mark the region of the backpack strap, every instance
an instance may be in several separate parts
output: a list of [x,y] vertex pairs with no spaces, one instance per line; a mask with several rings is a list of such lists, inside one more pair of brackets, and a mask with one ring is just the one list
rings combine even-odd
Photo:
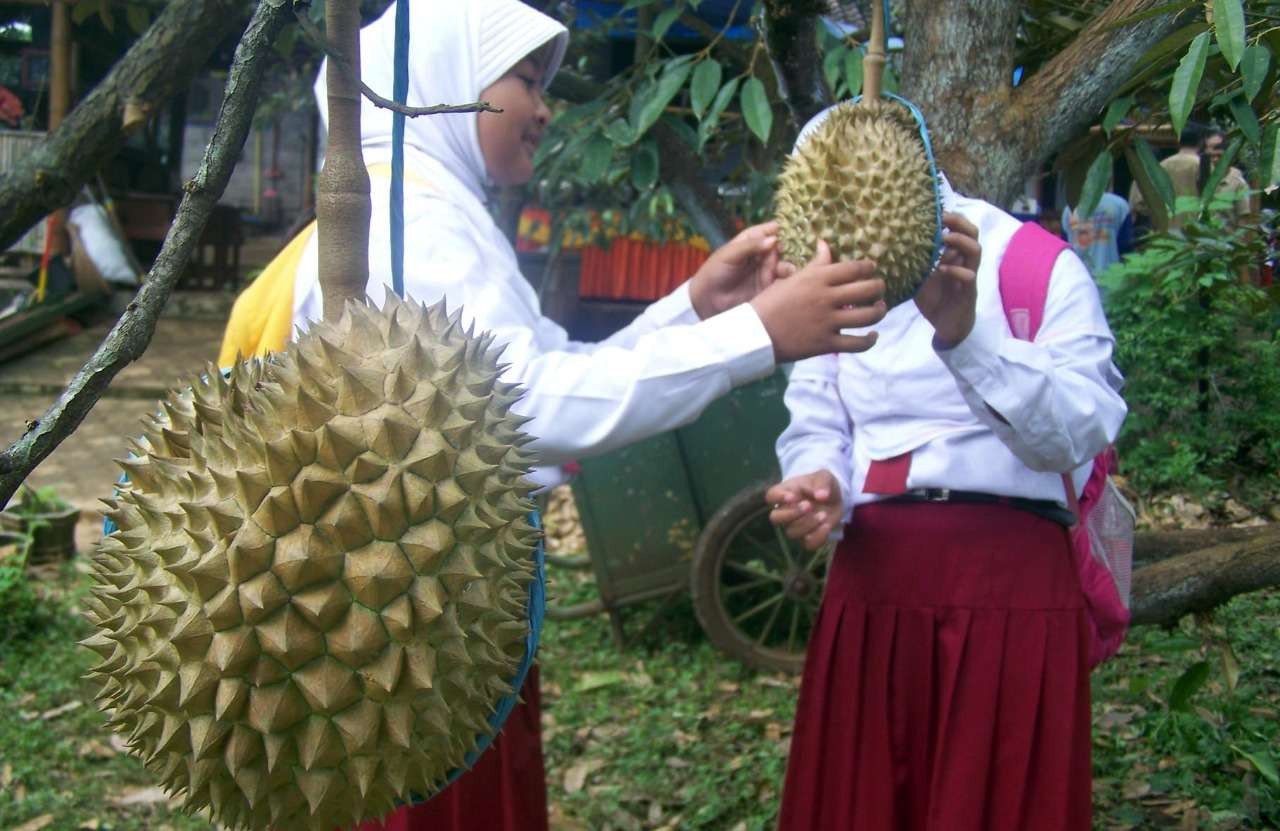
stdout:
[[1029,341],[1034,340],[1042,322],[1052,271],[1058,257],[1070,245],[1035,222],[1025,222],[1014,234],[1005,250],[998,270],[1000,295],[1007,320],[1015,338]]

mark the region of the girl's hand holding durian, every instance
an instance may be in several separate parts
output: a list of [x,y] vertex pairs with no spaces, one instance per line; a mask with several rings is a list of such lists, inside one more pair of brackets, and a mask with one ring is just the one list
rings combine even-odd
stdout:
[[974,326],[976,301],[976,275],[982,255],[976,226],[959,214],[947,213],[943,217],[943,225],[947,229],[943,236],[944,250],[938,264],[916,295],[915,301],[921,313],[935,328],[933,343],[935,350],[950,350],[966,338]]

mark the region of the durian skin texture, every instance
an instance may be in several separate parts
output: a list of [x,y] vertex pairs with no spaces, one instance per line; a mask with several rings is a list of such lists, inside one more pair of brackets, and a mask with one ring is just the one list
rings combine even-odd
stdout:
[[83,643],[103,659],[93,670],[109,722],[166,788],[228,828],[331,829],[383,814],[401,800],[437,792],[472,750],[525,655],[536,530],[529,523],[529,456],[518,448],[529,441],[510,409],[520,391],[502,381],[491,336],[473,337],[438,305],[429,309],[389,297],[383,310],[352,302],[338,325],[318,324],[280,354],[236,366],[226,379],[215,368],[166,400],[123,465],[129,481],[107,505],[116,527],[92,560],[95,584],[85,613],[97,631]]
[[835,260],[875,259],[886,284],[885,302],[890,308],[912,298],[936,260],[938,235],[937,184],[914,116],[901,102],[881,98],[839,105],[785,163],[775,195],[775,217],[779,223],[779,245],[783,259],[801,266],[815,255],[817,239],[827,240]]

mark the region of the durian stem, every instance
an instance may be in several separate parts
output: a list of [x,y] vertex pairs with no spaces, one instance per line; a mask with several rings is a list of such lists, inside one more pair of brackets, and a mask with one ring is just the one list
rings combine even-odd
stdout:
[[883,72],[886,61],[885,36],[885,26],[883,0],[871,0],[872,10],[872,21],[871,32],[864,61],[864,73],[863,96],[864,100],[873,100],[881,97]]
[[360,17],[358,0],[326,0],[326,37],[330,51],[347,56],[351,71],[345,71],[335,59],[327,61],[328,121],[328,140],[325,162],[317,182],[317,203],[319,280],[322,290],[325,321],[337,322],[348,299],[364,297],[369,277],[368,265],[369,227],[371,212],[370,183],[361,150],[360,115]]

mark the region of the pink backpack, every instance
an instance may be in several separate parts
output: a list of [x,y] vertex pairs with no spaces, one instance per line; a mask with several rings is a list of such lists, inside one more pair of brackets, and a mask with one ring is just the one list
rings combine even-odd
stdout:
[[[1089,660],[1092,667],[1117,653],[1128,628],[1132,554],[1135,514],[1110,478],[1117,464],[1114,448],[1110,447],[1096,457],[1082,495],[1077,499],[1070,472],[1062,476],[1069,505],[1077,520],[1069,532],[1073,559],[1089,609],[1092,631]],[[1014,337],[1032,342],[1042,322],[1053,266],[1068,244],[1033,222],[1027,222],[1015,233],[1006,250],[999,268],[999,288],[1006,317]]]

